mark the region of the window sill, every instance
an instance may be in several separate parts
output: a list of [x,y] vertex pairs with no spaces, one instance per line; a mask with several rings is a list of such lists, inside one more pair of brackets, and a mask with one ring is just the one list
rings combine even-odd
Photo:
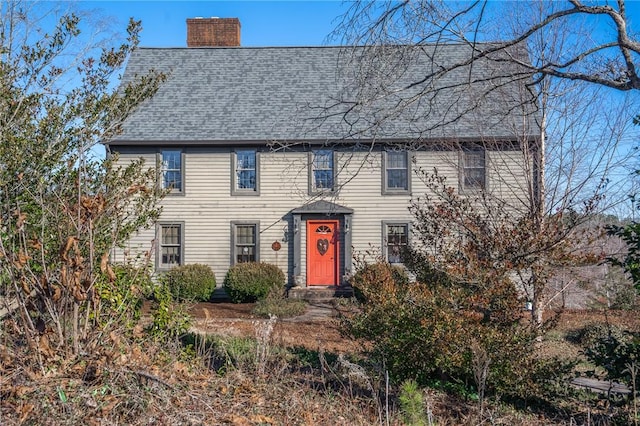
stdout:
[[318,195],[328,194],[332,194],[336,193],[336,190],[334,189],[317,189],[309,191],[309,195],[313,196]]
[[248,196],[260,196],[260,192],[259,191],[251,190],[245,190],[247,191],[241,190],[235,190],[231,192],[231,196],[241,196],[239,197]]
[[181,265],[174,265],[172,266],[158,266],[155,268],[155,272],[161,273],[165,273],[176,267],[183,266]]
[[411,191],[409,190],[382,190],[381,194],[384,196],[411,196]]

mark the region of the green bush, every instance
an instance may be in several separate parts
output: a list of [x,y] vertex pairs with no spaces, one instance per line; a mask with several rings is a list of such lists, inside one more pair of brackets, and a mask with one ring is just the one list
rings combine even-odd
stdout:
[[149,294],[153,287],[153,283],[150,272],[144,268],[139,268],[132,265],[124,264],[117,264],[112,266],[112,270],[115,277],[115,281],[111,281],[108,276],[104,275],[95,283],[102,302],[107,304],[111,307],[117,307],[132,301],[136,304],[141,304],[143,295]]
[[249,263],[242,263],[232,266],[227,273],[224,282],[224,288],[229,297],[234,303],[253,302],[264,299],[271,294],[276,294],[284,290],[285,278],[281,269],[274,265],[265,263],[247,262]]
[[640,387],[640,333],[624,331],[616,333],[611,333],[594,340],[590,346],[585,349],[584,353],[589,360],[606,371],[606,379],[614,381],[621,381],[629,385],[634,385],[633,381],[635,378],[635,388]]
[[352,284],[364,301],[356,312],[343,318],[344,331],[350,336],[366,342],[371,349],[370,356],[374,361],[385,364],[393,380],[400,382],[413,379],[421,386],[428,385],[434,380],[442,380],[455,384],[463,384],[473,391],[476,374],[479,370],[473,348],[477,347],[490,356],[487,368],[486,388],[487,394],[512,396],[514,385],[528,379],[527,369],[536,366],[529,354],[534,335],[519,321],[522,314],[521,303],[512,283],[507,280],[496,279],[481,283],[457,281],[445,273],[435,270],[426,260],[418,263],[413,271],[420,281],[408,282],[406,275],[386,262],[363,266],[353,277]]
[[116,317],[124,321],[126,326],[130,328],[134,326],[141,315],[141,311],[144,297],[152,291],[153,285],[150,272],[148,269],[127,264],[117,264],[112,266],[112,271],[115,277],[115,280],[110,279],[106,274],[100,276],[95,285],[102,304],[105,309],[100,312],[97,319],[102,324],[111,323]]
[[163,279],[172,295],[176,300],[189,301],[209,301],[216,287],[215,275],[209,266],[200,264],[190,264],[172,268],[169,272],[166,273]]
[[414,380],[408,379],[401,383],[399,397],[400,406],[400,410],[404,424],[408,426],[423,426],[432,423],[425,414],[425,405],[423,395],[418,383]]
[[580,328],[571,331],[567,333],[567,340],[580,345],[584,348],[588,348],[593,346],[599,342],[604,340],[610,336],[614,336],[618,338],[622,336],[622,330],[617,326],[604,323],[599,323],[595,322],[587,324]]
[[148,328],[148,330],[156,339],[161,340],[169,341],[182,336],[187,332],[191,324],[191,318],[186,311],[183,305],[174,301],[170,290],[166,283],[161,283],[154,286],[152,295],[154,302],[151,309],[152,322]]

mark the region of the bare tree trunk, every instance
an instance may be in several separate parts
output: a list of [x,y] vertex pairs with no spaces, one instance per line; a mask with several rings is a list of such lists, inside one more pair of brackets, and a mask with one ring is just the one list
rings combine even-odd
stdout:
[[78,356],[80,352],[79,343],[79,327],[78,329],[79,321],[79,306],[78,302],[74,301],[73,310],[73,341],[74,355]]
[[536,330],[540,330],[543,324],[544,320],[544,306],[545,308],[544,291],[545,285],[541,282],[541,278],[538,272],[534,271],[532,276],[531,283],[533,290],[533,298],[532,303],[531,318],[532,324]]

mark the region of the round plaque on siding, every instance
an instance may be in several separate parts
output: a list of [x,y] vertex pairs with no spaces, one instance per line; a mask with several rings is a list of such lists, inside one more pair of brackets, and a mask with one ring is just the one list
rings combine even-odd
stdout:
[[276,241],[272,243],[272,250],[277,252],[278,251],[281,249],[281,243],[278,241]]

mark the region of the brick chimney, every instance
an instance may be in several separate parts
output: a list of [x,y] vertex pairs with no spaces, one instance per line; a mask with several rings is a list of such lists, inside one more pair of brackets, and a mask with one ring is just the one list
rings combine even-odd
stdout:
[[214,17],[210,18],[189,18],[186,20],[187,26],[187,47],[193,47],[240,46],[240,23],[238,18],[221,18]]

